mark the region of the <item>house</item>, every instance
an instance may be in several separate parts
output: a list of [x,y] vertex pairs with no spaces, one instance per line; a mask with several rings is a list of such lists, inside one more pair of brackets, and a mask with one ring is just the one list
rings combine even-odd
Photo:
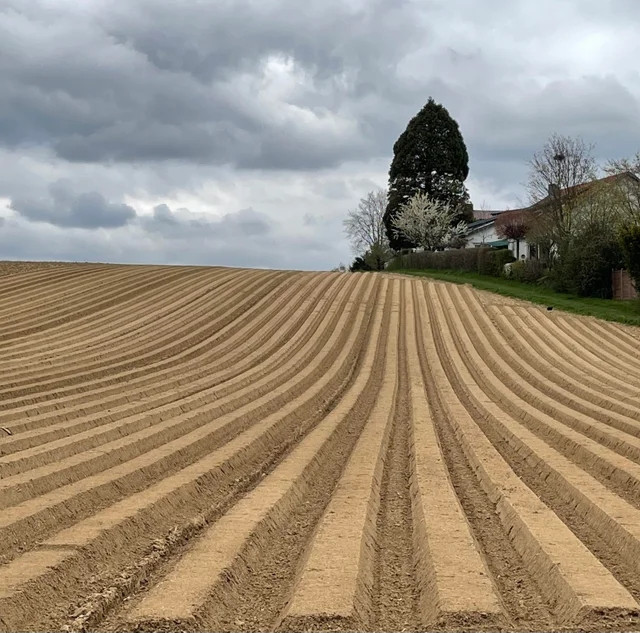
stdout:
[[495,224],[495,218],[487,218],[485,219],[479,219],[472,222],[467,225],[467,243],[466,248],[475,248],[497,246],[496,242],[503,242],[497,235]]
[[597,191],[606,194],[610,187],[624,187],[634,195],[637,195],[639,179],[630,172],[624,172],[563,189],[559,189],[556,185],[550,184],[548,195],[539,201],[527,207],[512,210],[498,211],[474,211],[475,221],[468,225],[468,239],[467,248],[486,246],[497,248],[507,247],[517,259],[537,258],[539,249],[536,243],[525,238],[518,240],[506,240],[500,237],[498,229],[500,225],[521,223],[530,225],[537,217],[549,210],[560,201],[574,205],[582,204],[581,197],[586,201],[590,198],[582,197],[589,192]]
[[483,247],[496,248],[506,248],[510,250],[515,258],[520,259],[524,254],[524,260],[535,254],[535,245],[528,245],[525,240],[511,240],[505,239],[498,234],[497,225],[497,218],[506,212],[486,212],[493,214],[493,217],[482,219],[478,219],[468,225],[467,230],[467,243],[465,248],[479,248]]

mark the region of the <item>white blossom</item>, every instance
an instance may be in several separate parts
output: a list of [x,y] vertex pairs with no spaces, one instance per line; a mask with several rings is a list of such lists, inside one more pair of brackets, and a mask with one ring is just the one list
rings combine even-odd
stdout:
[[444,248],[463,239],[466,233],[467,226],[465,222],[461,221],[452,226],[451,223],[456,214],[448,204],[435,200],[430,199],[425,193],[419,192],[412,197],[409,201],[403,204],[400,210],[392,220],[393,233],[398,237],[403,236],[416,245],[430,251]]

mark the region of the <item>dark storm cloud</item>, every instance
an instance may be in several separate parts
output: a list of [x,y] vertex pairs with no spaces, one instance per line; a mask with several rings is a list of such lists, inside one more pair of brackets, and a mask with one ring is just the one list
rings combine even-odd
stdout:
[[32,198],[28,197],[15,198],[11,200],[10,208],[29,221],[46,223],[61,227],[72,227],[89,229],[121,227],[136,217],[135,209],[125,204],[108,202],[100,193],[92,192],[74,193],[68,183],[64,181],[58,181],[49,186],[49,195],[45,197]]

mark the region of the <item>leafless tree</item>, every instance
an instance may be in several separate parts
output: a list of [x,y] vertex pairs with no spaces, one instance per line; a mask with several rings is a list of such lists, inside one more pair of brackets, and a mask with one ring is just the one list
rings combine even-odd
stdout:
[[594,145],[584,143],[583,139],[553,134],[548,140],[541,151],[536,153],[529,162],[529,179],[526,186],[531,202],[542,204],[541,212],[537,218],[536,233],[560,248],[571,237],[577,199],[584,194],[585,189],[582,185],[593,182],[597,177],[597,164],[593,154]]
[[418,192],[407,202],[403,205],[391,222],[396,235],[401,235],[426,250],[433,251],[461,241],[465,237],[467,225],[462,221],[452,226],[452,222],[457,212],[447,204],[436,200],[430,199],[428,195],[422,192]]
[[384,267],[384,262],[390,258],[391,254],[383,220],[384,214],[387,204],[387,192],[382,189],[368,193],[366,197],[361,199],[357,209],[349,211],[347,217],[343,223],[345,232],[355,254],[365,256],[373,254],[377,268]]
[[555,186],[562,190],[567,190],[577,186],[594,180],[597,176],[597,164],[593,155],[594,145],[585,143],[581,138],[553,134],[547,141],[541,151],[535,153],[533,157],[529,162],[530,171],[527,186],[527,190],[532,203],[540,201],[549,194],[549,185]]
[[607,174],[612,175],[620,174],[626,172],[631,173],[640,178],[640,151],[638,151],[633,158],[624,158],[615,160],[611,160],[605,165],[604,170]]

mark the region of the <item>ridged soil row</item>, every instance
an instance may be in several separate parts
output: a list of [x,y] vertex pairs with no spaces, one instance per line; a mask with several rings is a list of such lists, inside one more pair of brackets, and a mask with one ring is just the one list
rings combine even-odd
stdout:
[[[38,434],[38,428],[54,425],[58,421],[67,421],[70,429],[72,420],[95,413],[117,413],[114,408],[124,404],[138,404],[143,406],[139,411],[146,409],[144,399],[151,398],[150,403],[161,391],[166,397],[167,391],[179,398],[183,389],[210,372],[209,366],[215,364],[220,371],[234,365],[233,357],[237,361],[242,355],[237,342],[247,340],[247,358],[252,358],[260,342],[256,343],[255,336],[258,329],[265,323],[261,316],[265,311],[265,305],[280,303],[267,295],[253,305],[241,318],[222,327],[215,337],[165,360],[150,364],[146,373],[140,368],[126,372],[127,384],[96,381],[92,389],[69,395],[61,395],[54,400],[27,405],[0,413],[0,423],[11,426],[14,433],[20,433],[26,438],[30,431]],[[245,370],[247,364],[240,363]],[[293,324],[297,324],[296,319],[292,319]],[[310,293],[310,299],[316,293]]]
[[72,276],[77,275],[89,274],[95,268],[88,266],[84,266],[80,265],[76,267],[62,266],[55,269],[51,268],[0,276],[0,291],[4,298],[10,298],[12,294],[21,294],[26,287],[34,290],[40,286],[49,287],[59,281]]
[[425,365],[423,331],[430,326],[421,311],[417,299],[420,286],[414,282],[406,308],[406,353],[410,430],[410,488],[413,518],[413,548],[415,560],[415,589],[417,601],[417,619],[419,628],[502,627],[506,622],[503,607],[485,560],[478,548],[466,516],[448,472],[447,465],[436,430],[435,419],[440,409],[433,387],[429,367]]
[[[392,286],[392,296],[384,289],[377,303],[372,329],[368,337],[365,355],[354,382],[336,406],[266,479],[216,522],[166,576],[128,613],[128,621],[140,628],[152,628],[161,623],[187,623],[191,626],[219,628],[224,615],[245,613],[233,603],[245,596],[244,584],[259,574],[264,560],[273,561],[270,550],[278,547],[280,534],[300,511],[308,516],[308,527],[298,539],[298,554],[314,523],[321,514],[354,443],[358,442],[347,467],[346,475],[362,441],[361,430],[366,421],[383,376],[379,358],[395,346],[390,333],[397,322],[398,294],[393,282],[383,282]],[[295,558],[288,565],[289,576],[294,575]],[[202,574],[193,573],[194,565],[207,571]],[[285,596],[281,596],[279,603],[282,608]],[[271,614],[274,619],[279,615],[277,610]]]
[[250,276],[251,281],[237,280],[246,283],[248,297],[240,301],[236,300],[238,291],[234,280],[217,295],[209,296],[200,309],[184,315],[156,341],[136,341],[125,343],[126,354],[121,353],[117,344],[107,358],[99,358],[93,362],[91,356],[63,370],[53,371],[46,367],[37,369],[34,374],[7,384],[10,389],[3,389],[0,395],[7,400],[29,395],[33,399],[58,391],[67,392],[69,387],[76,388],[132,368],[138,368],[154,361],[170,357],[178,352],[210,339],[220,326],[238,318],[248,306],[277,287],[287,275],[286,273],[272,273],[262,279],[258,273]]
[[574,372],[569,371],[572,366],[559,356],[555,363],[551,363],[537,352],[534,340],[527,329],[503,315],[498,315],[492,320],[472,295],[465,290],[459,293],[452,293],[454,298],[459,297],[458,304],[463,298],[473,310],[474,317],[485,327],[485,334],[505,353],[508,364],[521,374],[530,376],[536,385],[546,393],[562,400],[577,395],[585,404],[572,399],[577,409],[586,413],[585,408],[595,405],[607,416],[610,411],[635,420],[640,418],[640,403],[634,403],[631,398],[621,398],[619,394],[613,395],[611,389],[604,385],[577,379]]
[[379,497],[375,531],[376,554],[373,567],[373,596],[375,629],[380,630],[414,630],[418,624],[415,564],[413,536],[413,499],[411,493],[412,469],[412,425],[407,361],[408,353],[408,343],[407,321],[412,318],[410,309],[412,281],[404,280],[402,284],[397,352],[397,369],[395,373],[396,387],[395,403],[391,411],[390,436],[383,444],[381,455],[383,469],[378,489],[371,487]]
[[[529,387],[526,375],[515,379],[513,374],[504,370],[503,364],[507,352],[488,342],[486,329],[477,327],[478,317],[470,321],[469,313],[473,313],[473,305],[453,303],[445,287],[440,287],[439,294],[447,313],[452,331],[456,331],[456,340],[461,354],[468,361],[467,366],[476,381],[501,409],[586,469],[594,472],[604,484],[614,487],[620,494],[632,494],[636,503],[640,502],[640,465],[630,459],[640,461],[640,440],[593,418],[576,412]],[[630,419],[625,424],[631,431],[638,432],[634,421]],[[609,420],[622,425],[625,421]]]
[[[117,282],[130,279],[141,272],[125,268],[115,267],[110,270],[106,268],[96,270],[81,276],[74,274],[57,283],[55,281],[40,288],[36,287],[13,297],[5,297],[0,312],[4,325],[20,321],[19,316],[28,323],[30,313],[36,319],[40,318],[46,311],[54,312],[65,306],[58,303],[58,298],[62,296],[70,298],[81,297],[83,293],[94,291],[96,286],[100,286],[106,279],[110,284],[113,280]],[[148,270],[143,273],[149,276],[153,275],[153,271]],[[24,319],[23,313],[27,313],[27,319]]]
[[5,327],[0,328],[0,343],[4,343],[72,321],[87,315],[96,313],[135,295],[139,287],[141,275],[150,277],[149,284],[153,284],[159,287],[166,283],[162,276],[161,271],[126,271],[108,275],[109,283],[107,292],[100,288],[96,288],[92,282],[86,283],[89,289],[85,291],[81,301],[75,301],[71,308],[67,303],[59,301],[61,297],[52,291],[50,310],[35,305],[32,312],[35,318],[18,321],[14,324],[7,320]]
[[587,327],[585,320],[572,317],[557,316],[553,319],[561,329],[569,335],[571,335],[587,349],[607,362],[615,366],[621,365],[640,381],[640,360],[636,351],[630,353],[608,339],[602,337],[597,328]]
[[398,381],[398,349],[402,303],[399,294],[400,285],[407,282],[393,280],[393,298],[389,328],[384,345],[379,351],[379,358],[371,357],[369,364],[380,372],[375,403],[369,417],[320,521],[304,559],[301,571],[283,618],[282,628],[286,630],[331,629],[348,630],[372,626],[376,618],[374,597],[375,589],[375,563],[378,550],[377,539],[377,526],[384,466],[390,440]]
[[637,376],[631,375],[621,367],[617,359],[607,354],[603,355],[600,350],[589,349],[576,335],[573,331],[566,331],[560,328],[555,318],[548,317],[539,309],[515,308],[516,312],[524,316],[528,323],[537,323],[540,330],[546,333],[546,337],[554,337],[557,346],[558,343],[586,362],[591,367],[590,371],[603,375],[609,380],[621,386],[636,396],[640,395],[640,384]]
[[[244,388],[236,397],[227,413],[219,410],[213,419],[211,409],[215,411],[216,402],[208,409],[202,408],[194,414],[170,419],[167,423],[178,437],[135,457],[128,457],[125,444],[117,455],[126,461],[103,471],[62,486],[58,480],[63,476],[75,478],[86,474],[87,464],[80,463],[60,471],[56,464],[51,466],[51,479],[44,478],[37,483],[41,486],[50,485],[55,479],[60,486],[45,494],[23,501],[4,510],[0,519],[0,533],[3,537],[0,550],[5,551],[17,543],[34,540],[55,527],[59,528],[78,518],[91,514],[100,504],[111,503],[122,497],[126,487],[131,491],[143,488],[156,478],[174,472],[228,441],[254,424],[256,420],[275,411],[282,411],[285,404],[318,383],[318,379],[340,352],[352,330],[352,324],[345,328],[345,321],[352,311],[362,312],[366,304],[358,305],[366,285],[370,285],[371,278],[365,277],[355,282],[361,291],[344,295],[342,305],[333,305],[326,311],[321,328],[300,352],[297,359],[292,359],[278,372]],[[26,492],[15,486],[7,495],[37,494],[36,480],[31,480]],[[99,466],[112,457],[108,454],[97,456],[92,464]],[[315,359],[315,363],[309,364],[309,359]]]
[[593,318],[587,322],[580,320],[579,327],[584,327],[588,322],[588,326],[595,336],[597,335],[601,343],[606,345],[609,350],[613,352],[619,351],[629,357],[633,358],[640,365],[640,359],[638,359],[638,350],[639,340],[630,336],[622,328],[608,327],[609,324]]
[[[495,489],[477,475],[478,457],[470,444],[475,430],[456,397],[440,358],[434,330],[438,325],[432,319],[425,295],[426,283],[416,285],[414,294],[417,317],[417,348],[429,410],[447,477],[462,509],[478,552],[490,575],[490,579],[500,599],[507,623],[512,623],[515,629],[537,629],[550,628],[553,622],[552,614],[529,568],[510,537],[510,529],[501,519],[497,504],[499,497],[492,493]],[[435,613],[438,597],[433,593],[427,593],[422,602],[422,611],[428,615]],[[478,562],[472,560],[466,565],[471,567],[470,575],[475,586],[482,581],[477,578]],[[471,622],[480,619],[473,613],[473,599],[468,596],[460,605],[467,604]],[[465,427],[472,432],[465,445],[459,440]],[[488,606],[492,601],[485,583],[483,603]],[[457,583],[454,578],[449,588],[455,601]],[[497,618],[495,606],[484,612]],[[420,482],[420,465],[416,463],[416,481]],[[497,463],[496,479],[504,474]],[[457,426],[453,422],[456,417],[462,417]],[[437,540],[431,557],[435,560]],[[420,528],[421,522],[414,519],[414,525]],[[449,597],[443,614],[446,619]],[[442,573],[445,577],[449,570],[446,566]],[[421,454],[416,447],[416,461]],[[421,578],[429,578],[428,574],[421,574]],[[488,457],[494,457],[489,449]],[[424,555],[417,560],[424,560]]]
[[[545,477],[548,484],[556,488],[558,496],[564,498],[566,502],[572,504],[574,513],[579,516],[613,549],[617,549],[626,558],[628,567],[637,572],[640,567],[640,511],[607,489],[598,481],[565,457],[561,453],[507,416],[499,414],[500,409],[487,402],[480,404],[472,394],[471,400],[479,411],[483,412],[487,423],[491,425],[491,429],[519,455],[537,468]],[[470,384],[463,369],[461,375],[466,385]],[[467,362],[477,362],[477,358],[472,359]]]
[[[364,342],[371,305],[363,301],[361,292],[350,296],[351,306],[333,305],[322,326],[331,331],[336,344],[329,346],[328,355],[333,361],[330,368],[321,362],[317,367],[316,380],[309,389],[293,399],[291,392],[272,415],[259,415],[260,420],[196,462],[170,476],[165,472],[161,481],[153,477],[146,484],[153,484],[137,493],[131,488],[129,496],[80,522],[70,526],[36,550],[27,553],[2,568],[0,579],[0,612],[8,629],[26,621],[36,613],[50,617],[63,617],[64,614],[41,610],[44,603],[54,604],[65,595],[87,596],[87,580],[92,574],[94,561],[102,557],[107,565],[123,564],[130,560],[132,543],[142,540],[147,543],[163,528],[167,529],[180,518],[189,519],[195,510],[204,511],[208,503],[225,501],[225,495],[232,499],[242,489],[254,484],[284,452],[313,426],[332,403],[354,371],[357,351]],[[368,277],[367,284],[369,291],[374,280]],[[58,521],[54,526],[59,529],[63,521]],[[208,513],[215,515],[215,508]]]
[[81,271],[71,272],[67,271],[63,274],[59,273],[55,276],[42,272],[40,280],[34,280],[33,286],[26,282],[18,284],[13,288],[4,290],[0,289],[0,293],[3,299],[3,306],[2,311],[3,315],[10,317],[13,310],[18,309],[24,305],[25,295],[31,298],[33,302],[37,301],[39,297],[46,296],[56,289],[75,284],[82,284],[84,279],[89,278],[98,271],[85,270]]
[[[60,485],[64,485],[105,468],[110,464],[120,462],[123,454],[129,459],[192,430],[207,421],[229,413],[246,402],[248,395],[242,392],[243,388],[251,386],[253,399],[269,393],[275,387],[293,377],[304,361],[305,352],[311,357],[318,353],[321,342],[314,348],[309,345],[305,347],[287,346],[282,350],[284,359],[270,358],[234,380],[228,381],[215,388],[202,389],[193,397],[183,397],[171,404],[135,417],[129,426],[142,427],[138,431],[128,428],[128,433],[115,433],[116,439],[100,444],[98,450],[93,450],[92,439],[97,435],[105,439],[99,428],[91,429],[85,433],[86,448],[73,441],[74,437],[61,439],[55,446],[46,445],[4,457],[0,462],[0,471],[5,477],[0,483],[0,506],[14,504],[35,494],[42,494]],[[47,465],[52,461],[43,450],[56,454],[58,458],[55,464]],[[69,456],[62,458],[62,453],[71,451]],[[281,366],[288,372],[279,375]],[[196,416],[188,416],[191,411],[196,412]],[[117,425],[115,431],[119,430],[122,425]],[[15,470],[16,475],[8,475]],[[74,447],[80,450],[69,451]]]
[[609,332],[612,336],[622,344],[625,344],[630,351],[637,349],[637,346],[640,341],[640,333],[636,332],[637,328],[632,326],[626,326],[618,323],[608,322],[601,323],[598,323],[598,326]]
[[[639,534],[637,530],[638,510],[607,490],[598,482],[584,473],[549,449],[547,444],[532,442],[528,436],[522,434],[522,442],[527,443],[527,447],[520,446],[519,435],[498,426],[484,425],[484,430],[521,479],[527,483],[549,507],[553,509],[571,529],[613,574],[617,580],[627,588],[637,600],[640,596],[640,583],[638,579],[638,550]],[[614,622],[623,626],[637,626],[638,612],[631,612],[627,618],[615,618]],[[594,618],[593,625],[601,628],[603,620]],[[619,494],[625,496],[625,490],[619,489]],[[611,483],[605,479],[603,483]],[[550,457],[545,459],[547,453]]]
[[[78,368],[88,371],[93,368],[102,366],[107,369],[110,360],[115,359],[121,362],[134,356],[134,350],[140,353],[151,346],[151,339],[167,343],[176,338],[181,331],[181,325],[190,315],[194,327],[197,327],[199,315],[209,312],[213,318],[220,313],[218,304],[212,304],[213,297],[218,298],[222,304],[229,297],[233,297],[236,282],[242,283],[242,271],[236,275],[230,274],[208,283],[206,288],[198,293],[196,301],[186,305],[176,312],[163,315],[160,299],[155,306],[147,306],[145,311],[155,310],[154,321],[133,335],[122,337],[116,336],[117,330],[113,319],[106,319],[102,327],[103,337],[108,332],[113,331],[114,335],[109,345],[98,345],[85,340],[84,353],[70,354],[62,358],[53,353],[58,362],[34,362],[29,364],[25,370],[19,372],[11,371],[11,382],[7,385],[15,388],[78,373]],[[33,342],[33,347],[47,354],[53,354],[49,347],[49,342]],[[145,307],[138,304],[129,308],[129,314],[135,317],[144,314]],[[72,340],[77,336],[78,330],[67,328],[66,337]],[[99,320],[94,315],[96,332],[101,332]],[[179,291],[178,284],[171,284],[175,296]],[[199,285],[192,278],[190,287]],[[69,360],[65,366],[64,360]]]
[[[154,417],[147,415],[170,403],[174,403],[176,414],[185,413],[187,406],[197,407],[197,399],[189,404],[189,397],[199,393],[206,397],[205,390],[226,381],[225,392],[231,391],[230,382],[242,374],[250,380],[250,371],[267,358],[270,362],[269,367],[276,368],[290,355],[294,354],[320,321],[318,315],[308,318],[318,296],[315,291],[306,295],[295,290],[305,290],[306,284],[301,287],[296,286],[273,303],[265,313],[271,327],[259,328],[264,324],[260,318],[257,324],[248,319],[247,326],[228,339],[235,352],[222,355],[191,370],[175,368],[179,375],[174,378],[169,371],[157,376],[157,380],[140,388],[122,389],[122,393],[106,398],[98,393],[94,403],[82,403],[73,407],[65,407],[64,413],[54,412],[39,417],[39,422],[45,427],[23,432],[0,441],[0,474],[7,476],[66,456],[141,429],[154,423]],[[341,283],[329,288],[322,284],[326,292],[325,299],[334,297]],[[234,388],[241,388],[244,381],[235,380]],[[236,339],[246,344],[239,351]],[[307,305],[302,309],[303,298]]]
[[81,353],[87,346],[96,347],[107,344],[115,338],[120,339],[126,336],[134,336],[137,331],[142,330],[157,319],[166,320],[185,306],[195,302],[202,296],[203,292],[209,292],[218,287],[218,279],[224,278],[224,272],[204,269],[190,274],[183,272],[177,275],[160,290],[142,287],[136,296],[120,304],[102,312],[54,329],[45,333],[29,336],[26,340],[6,348],[0,361],[2,371],[19,364],[21,360],[30,366],[37,363],[53,364],[60,361],[62,355],[71,357],[76,352]]
[[628,384],[617,380],[611,374],[598,369],[590,362],[579,356],[575,352],[564,345],[562,341],[555,338],[539,323],[516,311],[511,306],[489,306],[486,311],[500,330],[505,331],[505,323],[509,323],[516,332],[515,338],[516,342],[521,339],[526,340],[536,355],[548,365],[555,366],[563,373],[577,382],[597,391],[602,391],[608,393],[615,393],[620,402],[634,406],[640,405],[640,393]]
[[[579,508],[585,497],[585,489],[598,494],[600,503],[606,495],[608,505],[618,499],[617,510],[638,512],[618,497],[610,493],[595,480],[502,412],[476,383],[459,352],[446,320],[444,308],[433,285],[428,285],[429,306],[438,353],[446,369],[447,383],[442,383],[442,390],[449,393],[454,408],[451,418],[457,437],[487,491],[497,503],[498,512],[512,542],[524,560],[552,608],[559,623],[573,625],[603,617],[624,622],[637,614],[637,604],[631,595],[556,515],[519,478],[481,429],[483,423],[498,431],[501,438],[527,457],[537,459],[536,464],[549,477],[561,467],[563,475],[573,478],[574,485],[568,487],[566,478],[557,477],[558,489],[566,488]],[[589,510],[603,516],[595,499],[591,496]]]
[[[154,418],[142,415],[157,411],[162,406],[175,401],[180,408],[177,413],[184,412],[185,400],[197,393],[203,394],[205,388],[228,382],[224,389],[228,393],[233,382],[238,389],[251,377],[251,370],[269,359],[269,369],[274,370],[308,340],[320,322],[321,314],[317,308],[333,300],[344,283],[334,283],[328,289],[324,283],[310,293],[298,296],[294,303],[287,302],[275,302],[265,311],[275,329],[261,328],[262,319],[251,320],[247,314],[247,326],[230,335],[218,351],[233,350],[223,354],[206,354],[202,361],[202,366],[179,366],[156,373],[154,381],[138,379],[129,384],[131,388],[106,397],[104,390],[97,394],[94,402],[78,404],[74,407],[67,405],[62,413],[55,411],[38,418],[38,426],[43,426],[0,441],[0,453],[13,454],[34,447],[32,451],[2,459],[8,472],[14,467],[9,465],[16,459],[35,457],[43,451],[62,456],[69,445],[86,440],[88,446],[97,434],[109,439],[114,432],[114,437],[138,430],[153,423]],[[318,289],[326,291],[319,303]],[[143,383],[143,388],[134,388]],[[106,388],[110,394],[113,388]]]
[[[165,344],[159,342],[155,352],[151,346],[148,352],[139,349],[140,354],[118,362],[115,358],[113,363],[101,369],[99,363],[96,370],[83,374],[79,368],[75,376],[68,376],[42,384],[46,385],[43,390],[39,390],[37,381],[28,387],[19,387],[12,392],[13,398],[9,400],[3,400],[0,405],[8,409],[18,407],[24,412],[24,407],[20,403],[27,403],[38,413],[56,408],[63,409],[69,396],[78,396],[90,401],[94,399],[94,391],[106,387],[115,387],[134,378],[151,374],[158,368],[167,367],[182,361],[197,361],[205,353],[216,348],[224,338],[220,333],[226,326],[235,323],[235,327],[243,327],[243,318],[242,307],[247,311],[260,300],[276,290],[279,283],[276,279],[247,300],[247,304],[239,307],[227,314],[221,312],[208,324],[204,316],[198,330],[189,333],[188,327],[181,327],[179,331],[184,332],[179,339]],[[12,416],[11,412],[0,412],[0,416]],[[235,302],[235,306],[245,302]]]

